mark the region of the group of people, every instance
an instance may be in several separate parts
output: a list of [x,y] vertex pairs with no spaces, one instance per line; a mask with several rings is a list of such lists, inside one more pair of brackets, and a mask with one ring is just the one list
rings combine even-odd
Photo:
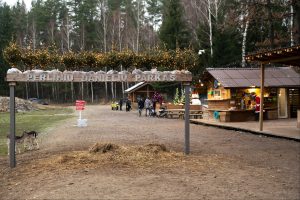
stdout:
[[153,102],[148,96],[144,101],[143,98],[138,98],[138,106],[139,116],[143,115],[142,114],[142,111],[145,107],[145,116],[156,116],[156,101],[153,100]]
[[[143,109],[145,108],[145,116],[156,116],[156,102],[155,100],[151,100],[148,96],[144,101],[142,97],[139,97],[138,100],[138,106],[139,116],[143,115],[142,114]],[[131,100],[128,98],[123,99],[121,98],[117,104],[117,101],[113,101],[111,105],[112,105],[112,110],[118,110],[122,111],[123,104],[125,103],[126,107],[126,112],[129,112],[132,108],[131,104]]]
[[250,109],[254,110],[255,118],[256,121],[259,120],[260,106],[260,96],[259,96],[254,92],[253,92],[248,96],[250,97],[246,98],[246,94],[244,93],[243,92],[242,97],[240,103],[240,109],[243,110]]
[[126,107],[126,112],[129,112],[132,108],[130,99],[128,98],[123,99],[121,98],[118,103],[115,101],[113,101],[111,105],[112,105],[112,110],[118,110],[122,111],[123,104],[125,103]]

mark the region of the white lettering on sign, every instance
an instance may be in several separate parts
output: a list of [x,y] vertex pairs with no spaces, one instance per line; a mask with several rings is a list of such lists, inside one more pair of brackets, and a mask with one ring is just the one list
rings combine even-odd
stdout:
[[[65,74],[63,73],[52,74],[44,73],[40,73],[36,74],[32,72],[28,73],[26,81],[54,81],[71,82],[75,79],[72,73]],[[116,82],[127,81],[128,77],[128,75],[124,74],[82,74],[80,80],[80,81],[85,82],[102,82],[106,81],[111,82],[109,81]],[[139,81],[175,81],[176,79],[176,75],[172,74],[136,74],[138,75],[134,75],[134,80],[138,82]]]
[[[51,74],[45,73],[40,73],[36,74],[32,72],[31,72],[29,73],[28,73],[26,81],[55,81],[68,82],[72,82],[74,79],[74,75],[71,73],[55,73]],[[126,82],[128,78],[128,74],[89,74],[83,73],[81,76],[80,81],[85,82],[106,82],[104,81],[111,82]],[[134,77],[135,82],[144,81],[175,81],[176,79],[176,75],[172,74],[138,74],[134,75]]]
[[161,81],[175,81],[176,79],[176,75],[174,74],[139,74],[135,75],[135,81],[149,81],[151,82],[158,81],[156,82]]
[[143,81],[152,82],[178,81],[191,81],[193,76],[189,73],[174,73],[168,72],[148,73],[150,72],[137,74],[125,73],[108,74],[95,72],[91,71],[92,72],[81,72],[75,71],[77,72],[67,71],[63,72],[55,70],[51,71],[41,71],[43,70],[36,71],[32,70],[25,73],[11,74],[7,74],[8,81],[33,82],[139,82]]
[[72,73],[67,73],[69,74],[64,74],[64,76],[63,80],[69,82],[73,81],[74,77]]

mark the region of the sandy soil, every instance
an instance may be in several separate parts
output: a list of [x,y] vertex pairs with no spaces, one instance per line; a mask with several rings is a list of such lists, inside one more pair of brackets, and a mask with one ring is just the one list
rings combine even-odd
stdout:
[[[0,157],[0,199],[300,199],[300,143],[281,139],[261,137],[256,135],[191,124],[191,155],[187,156],[183,155],[184,120],[138,117],[137,111],[129,112],[111,111],[108,106],[88,106],[82,117],[88,118],[88,127],[82,128],[75,127],[76,118],[70,119],[42,134],[40,150],[22,153],[17,155],[17,167],[13,169],[8,168],[8,157]],[[88,151],[97,142],[101,144],[112,143],[118,147],[105,153]],[[164,144],[168,150],[146,148],[148,144]]]

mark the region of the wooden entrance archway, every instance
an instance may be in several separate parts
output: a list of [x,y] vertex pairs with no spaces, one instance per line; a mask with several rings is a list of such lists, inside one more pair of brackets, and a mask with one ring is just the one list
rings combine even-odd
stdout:
[[163,71],[149,71],[133,70],[132,72],[124,71],[119,72],[115,71],[112,73],[107,73],[103,71],[96,71],[98,72],[91,71],[87,72],[79,71],[66,71],[62,72],[57,70],[48,71],[40,70],[30,70],[23,72],[15,68],[12,68],[7,71],[6,81],[9,82],[10,92],[10,135],[9,133],[10,140],[9,151],[10,163],[10,167],[12,168],[16,167],[15,147],[15,87],[17,82],[138,82],[142,81],[149,82],[182,82],[185,88],[185,128],[184,153],[189,155],[190,151],[190,134],[189,119],[190,101],[189,97],[190,89],[190,84],[192,80],[192,76],[191,72],[185,70]]

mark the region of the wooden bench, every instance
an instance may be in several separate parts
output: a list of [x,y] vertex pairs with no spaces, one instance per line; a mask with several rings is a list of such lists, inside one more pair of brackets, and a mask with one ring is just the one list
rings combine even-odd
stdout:
[[[203,118],[202,114],[203,116],[203,112],[201,111],[196,111],[198,112],[193,112],[189,114],[190,119],[202,119]],[[184,119],[185,115],[184,113],[180,113],[179,116],[179,118]]]
[[204,114],[190,114],[189,117],[190,115],[190,119],[201,119],[204,117],[202,115]]
[[172,118],[176,119],[175,118],[177,119],[180,118],[180,114],[178,113],[167,113],[167,118],[169,118],[174,119]]

